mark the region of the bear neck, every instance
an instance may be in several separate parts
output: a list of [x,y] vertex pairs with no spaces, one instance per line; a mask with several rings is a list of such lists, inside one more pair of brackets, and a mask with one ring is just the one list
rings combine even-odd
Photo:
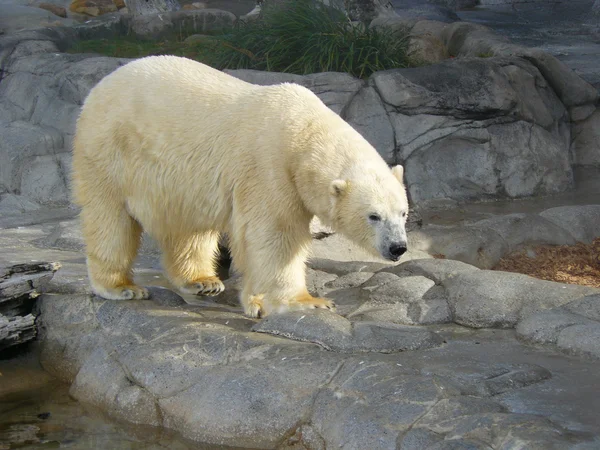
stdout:
[[[347,179],[349,173],[353,172],[357,159],[351,155],[352,151],[344,144],[333,150],[323,143],[329,142],[319,132],[307,139],[304,140],[296,146],[289,173],[293,174],[293,181],[297,192],[302,200],[305,208],[310,214],[318,217],[323,224],[333,227],[332,204],[330,192],[330,187],[333,181],[339,179]],[[330,140],[333,131],[329,130],[327,134]]]

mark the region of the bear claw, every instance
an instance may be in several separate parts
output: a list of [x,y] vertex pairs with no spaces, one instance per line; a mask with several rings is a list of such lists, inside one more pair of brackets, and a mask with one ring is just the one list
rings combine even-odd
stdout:
[[206,279],[200,280],[187,284],[181,288],[182,292],[189,294],[201,296],[214,296],[218,295],[223,292],[225,288],[224,285],[219,278],[215,277],[207,277]]

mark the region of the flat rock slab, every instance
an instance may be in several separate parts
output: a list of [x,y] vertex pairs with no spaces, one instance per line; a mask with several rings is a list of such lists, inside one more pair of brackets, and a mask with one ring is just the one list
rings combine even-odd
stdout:
[[525,275],[505,272],[483,270],[462,273],[443,281],[454,320],[457,323],[477,328],[492,327],[513,327],[522,319],[534,313],[542,310],[560,306],[587,295],[597,294],[600,290],[583,286],[563,284],[540,280]]
[[425,328],[404,326],[381,322],[360,322],[354,323],[343,317],[330,311],[298,311],[282,314],[269,316],[253,327],[253,331],[285,337],[296,340],[315,343],[328,350],[348,353],[365,352],[372,352],[389,353],[430,348],[440,345],[443,341],[440,337]]
[[[540,353],[517,342],[510,331],[469,331],[455,326],[438,328],[394,325],[382,322],[354,322],[327,311],[300,311],[270,316],[259,322],[245,317],[234,309],[218,305],[201,307],[181,303],[179,296],[164,289],[152,288],[153,301],[107,301],[86,295],[44,295],[38,300],[41,360],[45,369],[71,384],[71,396],[100,408],[114,418],[128,422],[173,429],[185,438],[204,443],[255,448],[336,448],[342,446],[373,449],[412,448],[419,442],[445,443],[470,442],[475,428],[479,444],[494,448],[498,435],[517,440],[523,445],[559,445],[584,444],[600,434],[596,418],[599,411],[596,402],[579,404],[579,423],[572,431],[573,419],[557,413],[557,422],[542,416],[561,410],[565,401],[555,404],[552,395],[537,396],[547,402],[525,411],[510,405],[538,385],[543,393],[564,390],[580,397],[591,389],[590,382],[600,368],[600,362],[583,363],[566,355]],[[578,386],[563,377],[574,372]]]

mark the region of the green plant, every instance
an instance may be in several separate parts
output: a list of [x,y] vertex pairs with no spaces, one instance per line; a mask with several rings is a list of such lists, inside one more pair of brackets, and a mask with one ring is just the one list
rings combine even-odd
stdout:
[[330,71],[347,72],[363,79],[375,71],[408,66],[408,34],[386,29],[376,29],[349,22],[343,13],[313,0],[297,0],[283,5],[265,5],[260,19],[247,24],[241,23],[229,33],[197,46],[198,58],[220,69],[234,69],[245,68],[301,74]]
[[98,53],[115,57],[135,58],[152,55],[169,54],[188,57],[220,69],[250,69],[305,74],[330,71],[345,72],[364,79],[376,71],[412,65],[408,53],[408,30],[375,29],[359,24],[350,23],[343,13],[314,0],[295,0],[277,6],[268,4],[263,9],[261,19],[248,23],[240,23],[224,34],[209,36],[194,43],[183,43],[185,36],[177,36],[173,39],[159,42],[143,40],[128,36],[78,42],[69,51],[73,53]]

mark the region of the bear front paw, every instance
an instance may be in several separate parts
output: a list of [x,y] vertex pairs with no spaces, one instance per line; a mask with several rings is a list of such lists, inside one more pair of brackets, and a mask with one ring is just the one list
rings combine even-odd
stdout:
[[183,293],[201,296],[214,296],[218,295],[224,291],[225,287],[221,280],[217,277],[206,277],[184,285],[180,289]]

